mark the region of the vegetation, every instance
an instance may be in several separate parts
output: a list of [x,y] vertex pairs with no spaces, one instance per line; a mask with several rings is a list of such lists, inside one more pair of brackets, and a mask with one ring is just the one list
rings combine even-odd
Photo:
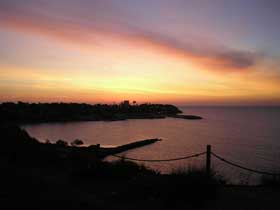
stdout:
[[71,141],[71,146],[80,146],[84,144],[82,140],[78,139],[75,139],[72,143]]
[[227,181],[223,176],[219,174],[213,169],[210,172],[210,174],[206,174],[205,169],[196,167],[190,166],[187,168],[179,168],[175,170],[173,170],[170,174],[170,176],[179,177],[183,178],[191,183],[195,183],[198,184],[198,183],[202,184],[202,180],[206,184],[220,185],[224,185],[228,182]]
[[[210,180],[215,180],[214,176],[206,177],[203,171],[198,172],[190,171],[179,174],[164,175],[133,162],[129,162],[122,159],[114,162],[106,162],[95,156],[94,149],[98,147],[75,147],[67,145],[61,140],[54,144],[49,142],[45,143],[41,143],[29,136],[27,132],[16,126],[1,125],[0,130],[2,137],[0,159],[0,178],[1,192],[5,193],[5,197],[0,197],[1,207],[20,208],[77,208],[112,209],[143,209],[143,205],[160,209],[166,208],[179,209],[183,206],[190,207],[203,206],[211,193],[211,199],[216,197],[218,192],[217,188],[221,183]],[[12,202],[15,200],[19,202]],[[135,206],[136,203],[140,205]]]
[[60,139],[56,141],[56,145],[63,147],[69,146],[67,145],[69,144],[65,141]]
[[[264,186],[268,186],[278,188],[280,188],[280,175],[270,176],[272,175],[263,175],[261,178],[261,185]],[[279,175],[279,172],[278,173]]]

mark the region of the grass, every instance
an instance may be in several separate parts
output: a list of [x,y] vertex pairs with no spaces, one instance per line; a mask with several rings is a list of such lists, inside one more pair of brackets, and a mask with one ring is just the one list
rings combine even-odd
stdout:
[[159,175],[159,172],[157,172],[144,166],[131,161],[127,161],[123,159],[119,159],[121,160],[113,161],[114,162],[101,161],[97,162],[90,167],[85,168],[77,172],[82,176],[99,179],[125,180],[132,179],[136,177],[152,176]]
[[224,185],[228,182],[227,181],[222,175],[218,174],[218,172],[213,169],[210,172],[210,174],[207,174],[204,168],[192,166],[191,165],[186,168],[178,168],[172,171],[171,171],[170,175],[173,176],[183,178],[189,180],[189,182],[194,183],[201,184],[205,184]]
[[168,182],[172,184],[170,184],[167,189],[168,194],[168,198],[179,203],[188,200],[191,206],[199,207],[204,205],[208,200],[212,200],[217,198],[219,193],[218,188],[223,185],[227,183],[223,177],[213,170],[210,171],[210,174],[207,174],[204,168],[194,167],[195,166],[190,166],[186,168],[179,168],[172,171],[168,176]]
[[271,176],[269,175],[263,175],[261,178],[260,184],[261,186],[265,186],[277,188],[280,188],[280,175]]

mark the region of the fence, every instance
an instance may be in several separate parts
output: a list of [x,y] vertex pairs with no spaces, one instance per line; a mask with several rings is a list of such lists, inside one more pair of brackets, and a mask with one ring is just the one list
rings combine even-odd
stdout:
[[211,158],[212,156],[221,161],[227,164],[237,168],[251,172],[258,174],[276,176],[280,176],[280,173],[274,173],[258,170],[243,166],[228,160],[215,153],[211,151],[211,145],[207,145],[206,147],[206,151],[204,152],[193,154],[191,155],[174,158],[168,159],[141,159],[126,157],[125,156],[113,155],[112,156],[119,158],[133,161],[152,162],[166,162],[182,160],[198,157],[202,155],[206,155],[206,159],[205,168],[207,174],[210,174],[211,172]]

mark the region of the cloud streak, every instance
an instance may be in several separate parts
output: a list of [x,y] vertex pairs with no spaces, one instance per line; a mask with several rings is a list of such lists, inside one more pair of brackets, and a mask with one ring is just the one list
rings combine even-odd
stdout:
[[254,66],[257,62],[263,55],[259,53],[244,50],[232,49],[221,45],[217,43],[211,43],[211,46],[207,43],[200,42],[200,40],[191,40],[187,43],[181,41],[177,39],[171,38],[166,35],[158,34],[147,31],[134,29],[134,33],[132,36],[137,40],[141,40],[164,50],[168,52],[171,52],[184,57],[187,59],[190,58],[202,64],[203,66],[212,67],[212,70],[217,71],[221,70],[226,72],[239,71],[243,71],[248,69]]
[[221,72],[243,72],[254,66],[260,57],[258,53],[242,50],[234,49],[215,43],[205,43],[198,39],[196,40],[191,39],[181,40],[171,36],[146,29],[145,26],[139,25],[137,21],[133,22],[129,14],[124,12],[111,1],[106,1],[106,4],[101,1],[84,1],[76,6],[75,1],[61,1],[62,3],[56,5],[55,1],[35,1],[29,0],[25,1],[7,0],[0,1],[0,26],[8,29],[19,30],[30,33],[38,34],[76,44],[85,45],[97,46],[105,40],[110,39],[123,42],[127,42],[140,47],[145,46],[151,47],[156,50],[183,58],[187,60],[190,59],[201,67],[209,70]]

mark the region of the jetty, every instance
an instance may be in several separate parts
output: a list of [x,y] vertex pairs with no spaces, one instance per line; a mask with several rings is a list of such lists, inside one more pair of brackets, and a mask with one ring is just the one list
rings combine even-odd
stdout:
[[167,117],[174,118],[184,119],[191,120],[197,120],[204,119],[200,116],[194,115],[185,115],[177,114],[175,115],[170,115]]
[[103,147],[98,144],[96,145],[89,146],[97,151],[98,157],[102,159],[110,155],[119,153],[134,149],[153,144],[157,142],[163,140],[158,138],[152,138],[154,139],[149,139],[141,140],[118,146],[114,147]]

